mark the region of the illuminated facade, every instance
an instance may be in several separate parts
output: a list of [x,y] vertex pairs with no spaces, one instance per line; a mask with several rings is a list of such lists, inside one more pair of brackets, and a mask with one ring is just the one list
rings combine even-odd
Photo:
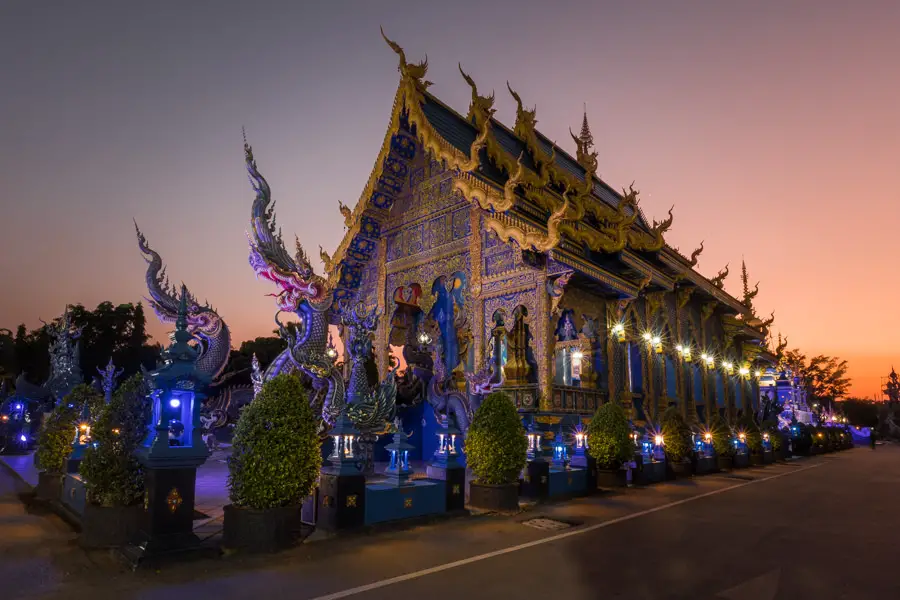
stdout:
[[[345,304],[362,303],[382,316],[374,329],[373,358],[383,378],[395,363],[390,352],[401,352],[408,367],[398,383],[400,393],[420,394],[437,415],[452,414],[463,433],[484,394],[500,388],[540,425],[573,424],[608,400],[622,403],[636,424],[657,420],[664,408],[675,404],[692,423],[705,423],[716,413],[732,417],[757,408],[759,374],[774,358],[763,344],[770,324],[755,317],[749,289],[740,301],[723,290],[727,267],[711,280],[695,270],[703,244],[688,258],[667,244],[663,236],[672,224],[671,211],[663,222],[648,221],[639,207],[637,190],[617,192],[597,176],[597,157],[585,115],[573,157],[535,129],[536,118],[513,89],[509,89],[519,108],[512,129],[494,119],[493,98],[480,95],[474,81],[460,69],[473,95],[465,117],[427,92],[427,63],[411,64],[400,47],[387,39],[399,58],[400,82],[384,141],[365,189],[354,209],[339,205],[348,230],[335,252],[320,254],[327,267],[324,278],[312,273],[301,248],[297,261],[272,274],[270,266],[283,258],[250,259],[258,274],[283,286],[279,301],[305,318],[302,307],[313,306],[332,325],[341,325]],[[254,214],[255,240],[264,247],[263,203]],[[269,194],[248,150],[248,165],[258,193]],[[319,347],[325,342],[317,323],[311,326]],[[344,346],[353,342],[344,328]]]

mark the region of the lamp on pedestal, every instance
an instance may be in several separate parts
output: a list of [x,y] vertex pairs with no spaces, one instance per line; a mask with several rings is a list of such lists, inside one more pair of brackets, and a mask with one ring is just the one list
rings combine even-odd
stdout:
[[364,458],[358,451],[358,444],[360,433],[349,418],[345,408],[329,434],[333,443],[332,453],[327,457],[328,465],[322,468],[318,493],[317,527],[332,531],[363,526],[365,519],[365,490],[366,480],[363,472]]
[[389,482],[395,485],[400,486],[407,484],[412,471],[409,463],[409,452],[415,447],[405,441],[409,436],[400,428],[398,422],[397,430],[393,435],[393,441],[384,448],[390,453],[390,460],[389,465],[385,470],[385,474]]
[[553,443],[553,453],[552,464],[557,467],[562,468],[566,468],[569,462],[568,449],[564,439],[564,435],[560,426]]
[[570,464],[579,467],[588,467],[588,458],[586,452],[588,445],[587,433],[582,424],[580,423],[575,427],[574,434],[575,442],[574,449],[574,453]]
[[144,518],[138,537],[122,551],[134,563],[154,555],[199,548],[200,540],[193,534],[196,476],[196,468],[204,463],[210,452],[203,441],[200,423],[200,408],[206,396],[204,391],[210,383],[209,377],[195,370],[200,351],[188,343],[193,337],[187,330],[187,291],[183,285],[173,344],[165,351],[163,365],[149,375],[150,395],[152,407],[147,436],[136,452],[136,457],[143,467],[145,481]]
[[442,415],[437,433],[438,439],[438,447],[434,454],[431,464],[426,467],[427,476],[431,479],[444,480],[446,487],[446,510],[451,511],[464,509],[466,480],[465,475],[465,466],[461,458],[461,453],[457,443],[462,439],[462,434],[457,427],[455,416]]

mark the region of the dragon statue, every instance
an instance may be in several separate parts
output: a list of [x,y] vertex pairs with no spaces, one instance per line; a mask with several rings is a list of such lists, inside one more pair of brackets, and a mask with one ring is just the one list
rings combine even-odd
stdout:
[[[318,392],[313,396],[314,408],[321,411],[324,430],[339,418],[344,406],[348,403],[348,416],[365,435],[381,432],[394,416],[396,396],[395,372],[390,373],[378,389],[371,393],[364,375],[364,362],[371,351],[369,335],[377,322],[377,314],[368,314],[359,306],[341,317],[350,331],[350,355],[353,360],[349,386],[345,384],[341,371],[335,364],[335,357],[327,355],[328,331],[334,299],[333,288],[326,279],[315,273],[300,243],[296,240],[295,256],[291,256],[285,248],[281,233],[277,227],[270,187],[259,171],[250,145],[244,141],[246,167],[256,196],[252,205],[249,238],[249,263],[257,276],[275,284],[280,291],[275,295],[277,310],[275,320],[280,334],[287,346],[266,369],[260,380],[264,382],[284,372],[300,372],[311,378],[313,388]],[[280,322],[279,315],[282,311],[297,315],[298,327],[292,332]],[[347,386],[349,399],[344,399]],[[342,306],[341,314],[346,312],[346,306]]]
[[[201,305],[188,290],[187,294],[188,310],[188,331],[198,342],[199,356],[196,365],[197,371],[210,379],[214,385],[223,381],[217,381],[226,367],[231,352],[231,338],[229,328],[214,308],[207,303]],[[179,294],[175,287],[169,283],[162,260],[159,254],[151,248],[135,221],[135,227],[139,248],[147,263],[146,282],[150,297],[146,299],[162,323],[174,323],[177,319],[179,303]]]
[[455,418],[457,426],[465,437],[474,414],[474,410],[465,394],[457,390],[453,383],[452,378],[448,376],[445,364],[440,354],[440,344],[432,345],[433,373],[428,386],[427,400],[434,412],[435,417],[439,423],[443,414]]

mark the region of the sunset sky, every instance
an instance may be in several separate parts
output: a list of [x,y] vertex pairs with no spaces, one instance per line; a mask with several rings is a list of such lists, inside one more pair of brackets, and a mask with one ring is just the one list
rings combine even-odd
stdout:
[[[144,294],[144,263],[136,246],[132,217],[167,264],[170,276],[216,306],[239,341],[271,332],[274,307],[269,283],[255,281],[247,260],[246,230],[253,195],[243,165],[241,126],[245,126],[261,169],[271,184],[286,237],[296,233],[311,255],[336,248],[344,232],[338,201],[354,207],[380,149],[398,80],[397,57],[380,38],[379,25],[417,61],[428,52],[431,92],[464,114],[471,92],[456,70],[460,62],[484,92],[497,90],[497,118],[512,125],[515,103],[505,90],[507,79],[529,106],[537,104],[538,129],[574,153],[567,128],[578,129],[586,103],[603,179],[619,189],[634,180],[647,215],[661,218],[673,203],[676,221],[666,239],[687,254],[705,240],[698,270],[710,277],[730,262],[727,290],[739,296],[741,257],[761,287],[756,303],[761,313],[776,312],[775,328],[808,354],[835,354],[850,361],[854,394],[872,396],[895,361],[900,324],[895,306],[900,290],[896,256],[900,210],[900,34],[900,2],[813,0],[738,2],[669,0],[620,2],[583,1],[317,2],[206,0],[145,2],[4,0],[0,5],[0,282],[0,327],[34,326],[61,313],[66,303],[135,302]],[[160,341],[166,330],[149,314],[151,332]]]

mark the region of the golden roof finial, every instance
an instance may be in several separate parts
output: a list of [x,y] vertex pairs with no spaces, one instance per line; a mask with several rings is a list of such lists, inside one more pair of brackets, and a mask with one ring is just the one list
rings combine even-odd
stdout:
[[423,62],[415,64],[407,63],[404,50],[395,42],[389,39],[385,34],[381,26],[381,32],[382,36],[386,42],[399,57],[398,71],[400,71],[403,78],[412,80],[421,91],[431,85],[431,82],[423,80],[427,72],[428,64],[427,53]]
[[472,90],[472,98],[467,117],[475,126],[480,128],[484,121],[491,118],[495,111],[493,107],[495,96],[493,90],[490,96],[484,97],[479,95],[475,82],[468,74],[464,72],[460,63],[458,67],[461,74]]

